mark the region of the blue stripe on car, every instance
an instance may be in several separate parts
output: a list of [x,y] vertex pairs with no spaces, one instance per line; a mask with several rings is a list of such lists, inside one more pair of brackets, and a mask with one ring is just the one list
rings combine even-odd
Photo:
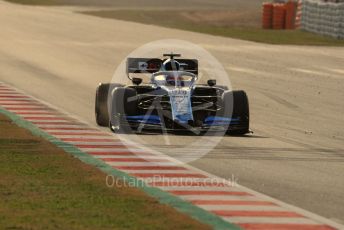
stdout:
[[230,118],[214,116],[209,116],[204,120],[204,124],[209,125],[224,125],[235,124],[239,124],[240,120],[240,118]]
[[140,115],[136,116],[126,116],[126,120],[130,122],[144,123],[147,124],[161,124],[161,120],[159,116],[155,115]]

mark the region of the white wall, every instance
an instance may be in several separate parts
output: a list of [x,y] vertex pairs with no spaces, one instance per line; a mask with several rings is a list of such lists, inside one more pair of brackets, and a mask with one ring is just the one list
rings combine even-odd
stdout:
[[330,36],[336,38],[340,38],[344,39],[344,3],[338,3],[326,2],[311,0],[303,0],[302,6],[301,29],[319,34]]

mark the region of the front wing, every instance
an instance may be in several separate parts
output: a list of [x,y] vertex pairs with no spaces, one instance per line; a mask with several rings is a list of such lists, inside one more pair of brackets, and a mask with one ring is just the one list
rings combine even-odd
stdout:
[[216,131],[233,131],[238,130],[244,127],[244,123],[240,117],[235,117],[229,118],[217,116],[210,116],[205,118],[201,124],[196,124],[192,122],[187,124],[179,123],[177,121],[167,124],[166,125],[165,120],[157,115],[139,115],[137,116],[122,116],[119,120],[122,126],[129,127],[135,132],[136,131],[142,132],[143,131],[166,131],[170,132],[179,131],[195,131],[199,132]]

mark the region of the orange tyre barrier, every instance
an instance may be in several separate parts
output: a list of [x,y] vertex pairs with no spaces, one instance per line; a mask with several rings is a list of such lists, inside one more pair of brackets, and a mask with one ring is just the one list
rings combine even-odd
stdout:
[[271,3],[267,2],[263,3],[262,8],[262,29],[295,29],[299,27],[300,21],[301,12],[301,8],[302,0],[290,0],[285,3]]
[[296,12],[297,6],[296,2],[292,1],[290,1],[285,4],[286,9],[286,13],[285,29],[295,29],[295,24]]
[[272,29],[273,15],[273,4],[271,3],[263,3],[263,10],[262,21],[262,25],[263,29]]
[[272,25],[273,29],[284,29],[285,27],[285,23],[286,9],[285,4],[274,4],[273,7],[273,21]]

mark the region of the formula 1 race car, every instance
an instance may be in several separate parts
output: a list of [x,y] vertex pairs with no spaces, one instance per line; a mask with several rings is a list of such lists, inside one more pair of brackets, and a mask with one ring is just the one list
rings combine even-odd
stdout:
[[[213,131],[222,132],[228,134],[243,135],[249,132],[249,107],[247,95],[244,91],[229,91],[227,86],[216,86],[216,80],[208,80],[206,84],[197,84],[198,74],[198,61],[194,59],[181,59],[179,54],[164,54],[164,59],[150,58],[127,58],[127,74],[133,85],[124,86],[120,84],[108,83],[101,83],[96,90],[95,113],[96,117],[96,121],[99,126],[109,126],[112,131],[123,133],[153,131],[161,131],[165,132],[174,131],[190,131],[199,134],[209,131]],[[143,84],[143,78],[136,76],[140,74],[145,75],[149,74],[149,82]]]

